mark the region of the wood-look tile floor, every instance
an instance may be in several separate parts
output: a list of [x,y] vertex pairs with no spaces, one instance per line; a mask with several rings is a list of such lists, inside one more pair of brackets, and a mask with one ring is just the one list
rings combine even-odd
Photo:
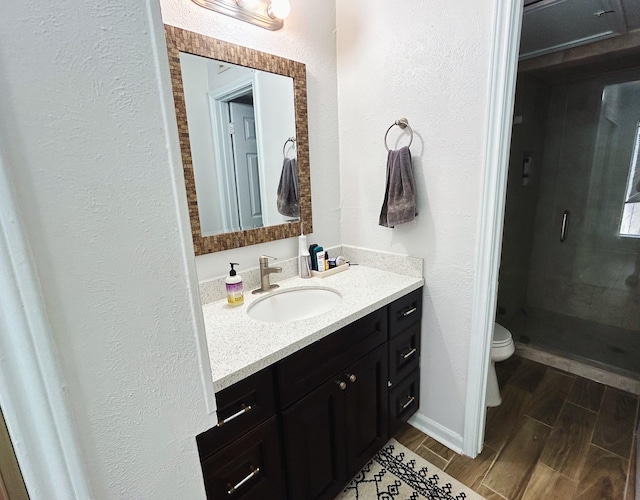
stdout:
[[634,395],[525,359],[515,356],[496,366],[503,400],[501,407],[488,408],[484,450],[475,460],[459,455],[409,425],[402,428],[395,436],[397,440],[452,476],[490,500],[542,500],[546,499],[631,500],[635,498],[636,442],[636,424],[638,416],[638,397]]

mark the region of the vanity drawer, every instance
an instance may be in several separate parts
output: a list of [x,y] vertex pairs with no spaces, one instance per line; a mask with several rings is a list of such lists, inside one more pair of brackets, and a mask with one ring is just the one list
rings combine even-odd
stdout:
[[399,429],[402,423],[407,421],[417,410],[419,406],[420,376],[420,369],[416,370],[390,390],[389,397],[389,435],[393,436]]
[[230,443],[244,433],[263,422],[275,414],[276,410],[273,369],[269,367],[216,393],[217,412],[219,424],[196,437],[201,460],[205,459]]
[[414,324],[419,323],[422,315],[422,295],[423,289],[420,288],[395,301],[389,305],[389,328],[390,336],[394,337],[408,327]]
[[272,418],[208,459],[202,462],[202,468],[207,498],[212,499],[246,499],[265,500],[270,499],[279,500],[284,498],[284,482],[282,478],[282,457],[280,449],[278,427],[276,417]]
[[389,343],[389,380],[393,386],[408,375],[419,366],[420,354],[420,341],[421,335],[420,324],[415,324],[404,331],[399,335],[391,339]]
[[387,340],[387,313],[386,308],[382,308],[293,354],[278,363],[277,368],[277,375],[282,407],[285,408],[323,383],[329,378],[336,375],[341,369],[383,343]]

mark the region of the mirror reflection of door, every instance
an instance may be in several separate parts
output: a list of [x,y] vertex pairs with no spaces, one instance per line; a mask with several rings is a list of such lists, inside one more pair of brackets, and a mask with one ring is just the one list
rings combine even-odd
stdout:
[[229,112],[231,120],[231,135],[233,154],[233,162],[235,189],[237,195],[239,226],[242,230],[263,227],[261,202],[256,131],[253,103],[244,103],[242,98],[237,100],[229,102]]
[[[180,52],[181,72],[189,132],[189,139],[201,235],[208,236],[280,224],[294,220],[279,213],[277,209],[277,189],[283,166],[283,148],[288,138],[296,135],[293,78]],[[231,116],[242,108],[240,115],[251,113],[244,116]]]

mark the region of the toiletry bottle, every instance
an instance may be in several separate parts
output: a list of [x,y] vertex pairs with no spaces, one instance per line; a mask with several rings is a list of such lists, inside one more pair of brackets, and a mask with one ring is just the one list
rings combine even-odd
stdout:
[[312,244],[309,246],[309,250],[311,265],[311,269],[317,271],[317,262],[315,252],[316,254],[315,249],[319,246],[316,244]]
[[311,278],[310,255],[307,246],[307,239],[305,235],[301,234],[299,237],[299,276],[302,278]]
[[228,276],[225,281],[226,285],[227,299],[229,306],[239,306],[244,303],[243,286],[242,278],[237,273],[234,269],[234,266],[240,265],[237,263],[230,263],[231,269]]
[[315,257],[314,262],[315,260],[315,270],[319,271],[320,272],[324,272],[325,265],[324,264],[324,252],[323,247],[319,246],[318,246],[314,249],[314,253],[312,257]]
[[329,256],[327,251],[325,251],[324,256],[324,271],[329,270]]

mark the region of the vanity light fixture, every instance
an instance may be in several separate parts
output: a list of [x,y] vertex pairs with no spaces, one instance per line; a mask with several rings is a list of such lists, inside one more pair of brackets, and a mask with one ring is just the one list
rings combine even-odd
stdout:
[[283,19],[289,15],[291,7],[289,0],[191,0],[196,4],[209,10],[235,18],[272,31],[278,30],[283,27]]
[[290,14],[291,6],[289,0],[272,0],[270,4],[267,9],[268,15],[275,19],[285,19]]

